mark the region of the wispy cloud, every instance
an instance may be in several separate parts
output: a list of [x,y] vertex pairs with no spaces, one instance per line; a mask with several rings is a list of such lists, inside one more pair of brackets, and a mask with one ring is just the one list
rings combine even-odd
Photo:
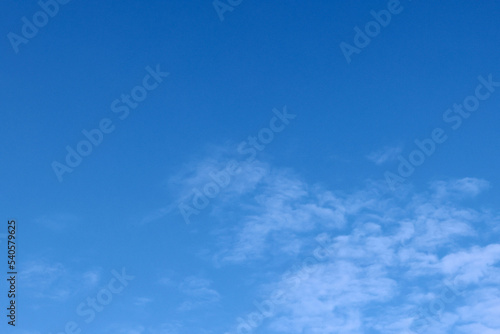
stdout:
[[[167,190],[168,197],[172,199],[163,206],[152,211],[146,214],[140,223],[145,224],[159,220],[171,214],[179,215],[178,208],[179,204],[184,203],[191,203],[194,189],[202,189],[206,185],[214,182],[213,175],[225,170],[230,162],[240,158],[235,149],[209,146],[206,150],[210,152],[210,158],[194,158],[189,162],[183,165],[179,171],[165,180],[164,185]],[[226,202],[237,197],[254,190],[257,185],[267,172],[269,168],[268,164],[256,160],[251,163],[244,162],[239,165],[237,175],[230,176],[230,182],[217,195],[216,202]],[[217,209],[212,207],[211,212]]]
[[[481,288],[499,280],[496,265],[500,257],[500,244],[466,247],[480,241],[480,227],[486,225],[492,213],[468,208],[459,199],[475,196],[488,189],[487,181],[469,178],[433,183],[427,192],[419,194],[411,192],[395,199],[383,184],[371,183],[369,189],[350,193],[335,194],[319,186],[311,186],[289,171],[269,168],[253,190],[245,195],[245,205],[241,210],[241,219],[237,220],[232,228],[220,231],[219,251],[214,255],[217,263],[246,265],[250,262],[265,263],[279,253],[290,258],[299,257],[314,245],[310,234],[325,231],[331,235],[331,257],[324,263],[317,263],[308,278],[298,282],[284,278],[263,285],[260,290],[285,291],[287,298],[277,313],[266,325],[271,332],[306,333],[365,333],[373,328],[390,333],[413,333],[414,323],[422,317],[415,314],[420,308],[429,307],[439,299],[439,290],[452,281],[456,289],[468,289],[463,299],[455,298],[453,303],[445,304],[446,310],[434,317],[438,319],[425,330],[431,334],[435,330],[464,330],[472,326],[459,312],[466,301],[474,300],[482,290],[472,285],[481,282]],[[497,325],[490,321],[476,324],[474,328],[500,329]],[[500,307],[500,300],[492,298],[487,301],[490,314],[495,307]],[[477,302],[472,304],[484,310]],[[378,305],[385,305],[383,310]]]
[[[322,190],[318,187],[311,187],[287,171],[273,170],[268,168],[263,176],[251,191],[254,195],[252,201],[248,201],[243,209],[244,214],[234,227],[225,232],[233,236],[231,242],[224,242],[224,236],[221,240],[226,246],[216,257],[218,262],[239,262],[282,253],[289,255],[297,254],[301,249],[302,240],[299,235],[309,233],[319,227],[336,229],[342,227],[345,222],[345,210],[344,203],[331,193]],[[234,198],[234,202],[229,202],[222,205],[233,205],[239,200]]]
[[65,301],[72,296],[83,290],[89,290],[96,286],[100,281],[100,271],[96,269],[84,272],[80,272],[66,268],[63,264],[56,262],[52,262],[45,260],[37,260],[27,262],[23,270],[20,271],[19,276],[23,278],[23,284],[28,291],[30,291],[30,295],[42,302],[44,300]]
[[396,160],[397,156],[401,153],[403,148],[401,144],[397,146],[387,146],[379,150],[371,152],[365,157],[377,165],[381,165],[387,162],[390,162]]
[[490,183],[488,181],[481,179],[468,177],[462,179],[446,181],[437,181],[432,183],[432,187],[435,193],[435,197],[439,199],[446,199],[451,197],[453,199],[471,198],[476,196],[490,187]]
[[[203,255],[209,254],[216,266],[236,266],[252,268],[262,263],[269,272],[259,272],[265,276],[274,278],[270,281],[262,281],[255,288],[258,292],[285,291],[287,301],[277,307],[275,316],[262,323],[268,332],[309,333],[316,334],[333,332],[352,333],[364,333],[374,330],[386,333],[415,333],[416,322],[426,323],[425,331],[429,333],[452,331],[461,332],[480,329],[486,332],[500,329],[491,317],[467,318],[463,310],[465,306],[490,313],[500,305],[500,300],[494,295],[482,297],[485,289],[497,282],[500,244],[481,244],[483,228],[499,220],[497,214],[468,207],[466,200],[479,196],[491,187],[487,181],[471,177],[452,180],[432,182],[426,191],[417,194],[410,185],[395,196],[383,182],[367,182],[366,188],[349,193],[329,190],[324,185],[308,183],[290,170],[273,167],[256,159],[251,165],[242,165],[248,177],[235,179],[212,204],[209,214],[220,221],[231,220],[231,225],[217,224],[212,231],[217,247],[203,250]],[[314,264],[306,279],[294,280],[273,271],[266,265],[279,258],[285,261],[302,257],[314,248],[316,233],[326,233],[329,237],[331,254],[326,261]],[[180,290],[187,298],[179,307],[182,312],[220,302],[220,294],[204,279],[190,277],[181,283]],[[225,154],[223,149],[216,159],[194,164],[170,181],[175,183],[180,198],[194,187],[207,181],[207,175],[223,166]],[[442,298],[439,292],[450,285],[467,292],[444,304],[443,310],[429,316],[422,316],[421,311],[429,308]],[[368,158],[378,165],[396,158],[401,151],[400,147],[387,147]],[[301,275],[298,269],[290,269],[297,275]]]
[[179,285],[179,289],[187,298],[179,307],[179,311],[190,311],[197,308],[213,305],[220,300],[220,296],[218,292],[210,287],[211,285],[211,281],[205,279],[193,276],[189,276]]

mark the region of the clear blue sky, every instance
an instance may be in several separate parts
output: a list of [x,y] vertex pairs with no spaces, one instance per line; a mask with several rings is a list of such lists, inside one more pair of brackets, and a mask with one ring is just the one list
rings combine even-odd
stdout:
[[[368,1],[340,2],[220,0],[218,12],[211,1],[73,1],[50,8],[54,17],[38,13],[41,5],[32,1],[3,2],[0,135],[2,139],[1,202],[4,222],[0,232],[0,246],[6,265],[7,219],[17,219],[18,288],[16,329],[6,324],[7,297],[2,299],[2,333],[44,334],[64,332],[106,334],[244,333],[250,326],[253,333],[417,333],[486,333],[500,333],[498,314],[500,306],[499,188],[500,106],[499,28],[500,4],[493,1],[476,2]],[[364,47],[356,46],[356,36],[382,9],[392,17]],[[259,311],[254,302],[269,306],[270,295],[282,291],[285,302],[273,304],[272,312]],[[100,312],[91,311],[87,298],[103,299],[113,296]],[[68,150],[93,150],[68,166]],[[340,44],[345,43],[358,50],[346,59]],[[426,143],[429,154],[416,152],[415,140]],[[83,130],[93,132],[96,145],[88,142]],[[29,30],[33,20],[43,20],[35,32]],[[471,113],[453,107],[468,102]],[[441,290],[461,291],[447,299]],[[254,312],[264,312],[255,321],[247,319]],[[328,250],[322,257],[313,255],[316,249]],[[123,279],[122,267],[134,279]]]

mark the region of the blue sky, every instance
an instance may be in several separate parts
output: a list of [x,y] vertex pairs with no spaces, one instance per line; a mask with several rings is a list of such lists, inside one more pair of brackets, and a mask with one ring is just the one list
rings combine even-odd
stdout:
[[[0,131],[2,146],[1,200],[4,220],[17,219],[18,265],[17,329],[7,325],[4,305],[2,332],[29,334],[83,333],[160,334],[197,333],[500,333],[500,296],[499,191],[500,51],[498,47],[500,3],[492,1],[477,2],[359,1],[345,3],[326,1],[251,2],[243,0],[199,1],[43,1],[3,2],[3,26]],[[7,222],[0,233],[0,247],[6,251]],[[347,55],[342,44],[358,51]]]

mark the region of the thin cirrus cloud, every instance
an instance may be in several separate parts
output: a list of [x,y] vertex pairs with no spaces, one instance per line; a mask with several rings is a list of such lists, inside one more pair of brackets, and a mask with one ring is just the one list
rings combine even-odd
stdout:
[[[399,228],[398,237],[401,241],[409,238],[416,233],[412,242],[427,247],[433,247],[447,242],[451,235],[471,235],[475,233],[471,226],[462,221],[464,217],[472,222],[480,218],[478,213],[473,210],[455,208],[443,205],[437,199],[433,202],[425,201],[425,195],[415,195],[402,209],[399,202],[379,196],[377,189],[362,191],[346,196],[337,195],[318,186],[311,186],[286,172],[273,171],[269,169],[258,185],[261,191],[254,195],[253,203],[248,203],[237,224],[226,231],[234,241],[217,255],[217,260],[238,263],[275,253],[281,245],[296,242],[300,243],[305,234],[318,230],[341,231],[349,221],[355,225],[367,221]],[[460,190],[463,196],[478,195],[473,188],[467,187]],[[455,189],[458,181],[449,181],[448,188]],[[284,242],[283,235],[289,236]],[[481,179],[476,183],[483,183]]]
[[[408,187],[396,196],[381,182],[371,182],[363,189],[353,192],[338,192],[317,184],[311,185],[289,169],[276,168],[265,162],[257,160],[250,164],[243,165],[241,170],[210,204],[205,214],[222,222],[230,219],[231,225],[217,224],[212,227],[213,245],[202,251],[215,267],[251,268],[256,276],[268,278],[254,283],[254,298],[260,301],[274,291],[284,291],[286,302],[277,305],[275,314],[261,321],[262,330],[269,333],[367,333],[371,331],[385,333],[416,333],[415,324],[424,323],[423,331],[427,333],[468,333],[480,330],[485,333],[500,331],[495,315],[500,305],[500,299],[497,293],[486,293],[499,283],[500,244],[484,242],[484,232],[499,218],[494,213],[473,207],[467,200],[482,196],[491,186],[486,180],[471,177],[432,182],[425,191],[418,193]],[[178,311],[199,311],[210,305],[217,305],[231,296],[223,296],[211,287],[211,280],[188,276],[178,287],[185,298]],[[330,257],[313,265],[303,279],[293,280],[267,264],[278,258],[294,262],[308,257],[317,244],[314,237],[319,234],[328,234]],[[183,198],[194,187],[200,187],[209,181],[208,173],[223,168],[225,159],[201,160],[175,176],[174,198]],[[426,319],[419,312],[440,299],[440,291],[451,283],[462,293],[439,312]],[[392,149],[390,154],[386,152],[373,160],[382,163],[393,158],[399,149]],[[238,332],[236,318],[225,326],[228,331]],[[301,269],[291,268],[291,272],[299,275]]]
[[432,185],[436,196],[441,198],[452,197],[459,198],[470,197],[474,197],[490,187],[490,183],[485,180],[467,177],[462,179],[450,181],[449,182],[441,181],[434,182]]
[[386,146],[381,149],[372,152],[367,155],[366,158],[371,161],[377,165],[381,165],[387,162],[390,162],[396,160],[397,156],[401,153],[403,148],[401,144],[396,146]]
[[[345,223],[344,214],[345,209],[343,205],[333,194],[315,188],[311,188],[304,182],[284,172],[273,171],[267,167],[265,174],[256,185],[260,191],[254,198],[253,203],[247,203],[243,217],[233,229],[226,231],[233,236],[234,242],[227,248],[216,255],[217,261],[237,263],[272,255],[277,252],[289,255],[297,254],[300,250],[302,242],[300,235],[304,233],[309,233],[321,226],[331,228],[339,228]],[[225,205],[232,205],[231,201]]]
[[83,272],[70,269],[58,262],[53,262],[43,259],[40,259],[27,262],[19,275],[23,277],[23,284],[28,291],[33,305],[46,302],[48,300],[59,302],[63,302],[83,291],[88,291],[98,285],[100,281],[101,275],[100,271],[94,269]]
[[[263,282],[258,290],[285,291],[286,302],[279,306],[277,314],[263,323],[269,332],[306,333],[366,333],[374,329],[387,333],[414,333],[415,322],[421,320],[414,312],[434,301],[446,282],[455,282],[455,287],[463,290],[463,296],[446,306],[446,310],[430,320],[426,333],[453,331],[465,333],[472,328],[481,328],[486,332],[500,330],[500,324],[492,320],[500,305],[497,294],[485,295],[483,291],[497,284],[500,244],[481,244],[481,228],[497,218],[490,213],[468,207],[461,200],[477,197],[489,188],[488,182],[474,178],[433,182],[425,193],[411,192],[400,198],[390,197],[382,184],[370,184],[370,189],[342,195],[306,183],[288,171],[269,168],[248,196],[240,216],[233,226],[217,233],[222,238],[214,255],[215,263],[231,266],[246,266],[253,262],[264,263],[278,254],[294,258],[305,257],[315,242],[310,234],[326,232],[330,237],[332,255],[326,262],[315,264],[311,274],[300,282],[278,279],[272,282]],[[465,306],[477,309],[490,315],[473,318],[462,311]],[[286,248],[284,244],[296,246]]]
[[211,147],[209,149],[212,154],[210,158],[202,158],[194,159],[188,163],[184,164],[180,170],[166,179],[162,184],[166,185],[167,192],[171,200],[165,203],[165,205],[150,212],[144,215],[140,224],[146,224],[155,222],[169,215],[173,214],[179,216],[178,220],[182,222],[179,212],[179,206],[181,203],[192,206],[193,193],[195,189],[202,190],[205,185],[215,181],[210,177],[211,173],[217,173],[225,170],[229,161],[233,160],[240,163],[239,169],[237,175],[231,176],[229,184],[220,191],[206,210],[209,214],[218,208],[212,204],[219,202],[226,202],[255,190],[256,186],[264,176],[269,167],[267,163],[256,160],[250,163],[238,160],[238,156],[236,152],[226,148],[221,148]]
[[219,302],[220,298],[220,294],[215,290],[211,287],[211,283],[209,280],[194,276],[186,277],[183,282],[179,285],[179,289],[181,293],[185,296],[185,300],[179,307],[179,311],[191,311],[195,309],[213,305]]

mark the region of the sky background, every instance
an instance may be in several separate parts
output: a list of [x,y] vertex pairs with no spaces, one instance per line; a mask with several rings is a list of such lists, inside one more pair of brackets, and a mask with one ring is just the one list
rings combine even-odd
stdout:
[[[442,118],[446,111],[476,92],[480,76],[499,82],[500,3],[493,1],[400,1],[401,11],[348,63],[339,45],[343,42],[354,45],[355,27],[364,28],[373,18],[369,11],[387,10],[388,1],[306,1],[240,2],[220,18],[211,1],[73,1],[59,5],[58,13],[16,52],[7,34],[22,35],[23,16],[31,22],[41,6],[33,0],[2,2],[3,41],[0,45],[1,102],[0,125],[2,168],[0,179],[4,224],[0,231],[0,248],[5,253],[3,272],[7,271],[6,231],[8,219],[17,219],[18,303],[16,329],[6,324],[7,297],[2,297],[2,332],[28,334],[71,333],[64,328],[72,320],[82,333],[109,334],[247,333],[245,326],[255,333],[500,333],[500,282],[499,205],[500,86],[455,130]],[[428,139],[435,128],[442,128],[448,139],[394,190],[386,181],[387,171],[398,175],[399,155],[405,159],[417,148],[414,141]],[[67,145],[74,149],[85,138],[81,131],[95,129],[107,117],[115,127],[71,173],[63,173],[61,183],[53,169],[53,161],[65,164]],[[123,121],[110,104],[142,83],[148,67],[170,73]],[[208,204],[186,222],[178,206],[193,206],[193,191],[213,182],[209,174],[225,170],[231,160],[240,168]],[[89,323],[75,309],[89,298],[95,298],[123,268],[133,278]],[[295,117],[250,161],[237,148],[285,111]],[[249,320],[261,304],[279,290],[285,295],[268,316]],[[442,289],[459,292],[443,302]],[[319,259],[313,255],[318,247],[327,253]],[[5,279],[0,289],[8,291]]]

